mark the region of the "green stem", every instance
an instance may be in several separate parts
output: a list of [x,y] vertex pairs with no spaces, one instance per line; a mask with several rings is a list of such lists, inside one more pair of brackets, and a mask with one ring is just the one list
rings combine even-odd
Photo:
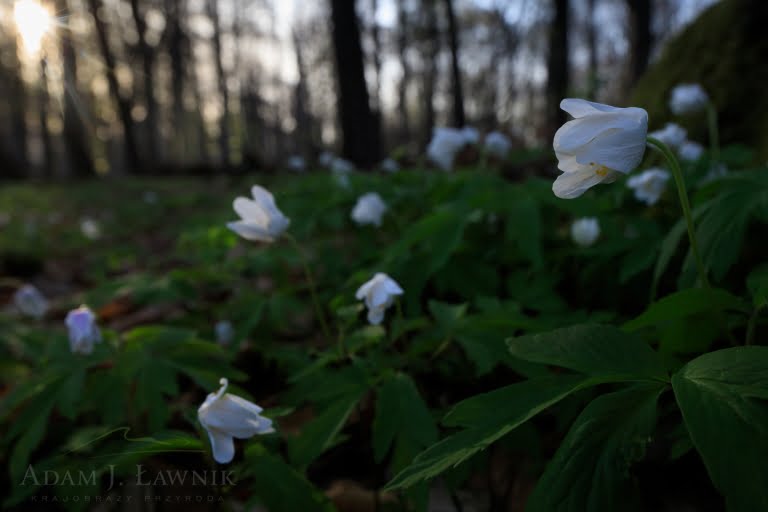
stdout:
[[322,331],[326,339],[330,340],[330,330],[326,322],[325,316],[324,314],[318,298],[315,282],[309,266],[309,262],[306,253],[296,239],[291,234],[285,234],[284,237],[290,241],[299,254],[302,261],[302,264],[306,279],[309,286],[315,312],[315,314],[321,326]]
[[693,218],[682,172],[678,160],[666,144],[652,137],[648,137],[648,143],[657,148],[663,154],[669,165],[675,181],[681,205],[686,222],[690,245],[696,262],[700,281],[703,286],[707,288],[710,287],[705,267],[699,249],[695,233]]
[[714,163],[719,162],[720,156],[719,134],[718,125],[718,116],[716,108],[712,102],[708,102],[706,107],[710,142],[711,152],[711,159]]

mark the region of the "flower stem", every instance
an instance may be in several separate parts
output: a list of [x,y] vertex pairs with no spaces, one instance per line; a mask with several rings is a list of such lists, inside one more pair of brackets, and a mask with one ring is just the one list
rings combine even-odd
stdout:
[[718,121],[718,116],[717,111],[713,103],[709,101],[706,106],[711,153],[711,160],[714,162],[719,162],[720,156]]
[[710,287],[705,266],[699,250],[695,232],[691,209],[685,184],[681,169],[678,161],[667,145],[657,139],[648,136],[648,143],[657,148],[663,155],[667,161],[671,169],[675,182],[684,216],[686,221],[689,240],[696,263],[700,281],[702,285],[706,288]]
[[325,316],[319,301],[314,278],[309,265],[309,261],[306,253],[296,239],[290,234],[283,235],[290,241],[301,257],[303,268],[307,282],[309,286],[316,317],[321,326],[322,331],[326,339],[330,339],[330,330],[326,322]]

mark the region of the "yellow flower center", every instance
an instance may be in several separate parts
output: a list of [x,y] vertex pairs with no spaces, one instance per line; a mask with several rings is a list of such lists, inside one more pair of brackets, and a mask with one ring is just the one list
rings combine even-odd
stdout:
[[[595,174],[599,176],[604,177],[608,175],[610,171],[610,169],[605,166],[602,165],[595,169]],[[593,167],[596,165],[593,161],[588,164]]]

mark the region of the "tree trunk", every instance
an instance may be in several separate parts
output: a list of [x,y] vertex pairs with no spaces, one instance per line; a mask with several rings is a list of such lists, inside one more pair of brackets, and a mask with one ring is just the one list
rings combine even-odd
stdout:
[[369,104],[369,96],[365,78],[359,26],[354,0],[331,0],[332,20],[332,35],[336,64],[336,70],[339,94],[339,114],[343,140],[343,156],[359,166],[369,166],[378,162],[380,154],[380,136],[378,124]]
[[586,26],[586,41],[588,53],[587,79],[586,88],[586,95],[589,100],[595,101],[599,84],[598,58],[597,35],[597,26],[595,18],[595,12],[597,0],[587,0],[587,14],[588,20]]
[[549,136],[553,136],[555,132],[565,121],[566,117],[564,112],[559,107],[560,101],[567,96],[569,77],[569,65],[568,26],[569,4],[568,0],[553,0],[554,8],[554,17],[550,28],[549,49],[547,62],[548,76],[546,89],[547,111],[547,132]]
[[652,15],[651,10],[652,8],[650,0],[627,0],[627,5],[629,10],[630,24],[630,72],[629,76],[632,87],[637,81],[647,68],[649,60],[651,44],[651,25]]
[[18,59],[18,50],[15,37],[11,37],[8,52],[10,58],[9,81],[10,99],[9,103],[11,136],[10,148],[13,164],[7,169],[3,169],[3,175],[14,178],[23,178],[29,176],[28,141],[28,130],[26,122],[26,89],[21,74],[21,64]]
[[209,0],[207,4],[208,10],[208,14],[213,24],[214,29],[213,38],[215,67],[220,98],[222,105],[222,115],[220,119],[219,138],[219,143],[221,163],[225,170],[230,169],[229,120],[229,92],[227,84],[227,78],[223,66],[221,36],[221,24],[218,9],[218,0]]
[[306,159],[311,157],[313,150],[313,143],[312,139],[313,129],[313,120],[309,110],[309,95],[307,85],[307,80],[306,67],[303,56],[300,39],[295,31],[293,33],[293,45],[295,50],[298,75],[298,80],[295,87],[293,102],[294,117],[296,121],[296,127],[294,131],[300,154]]
[[461,128],[466,124],[460,66],[459,63],[459,52],[458,29],[452,0],[444,0],[445,7],[448,20],[449,38],[451,54],[452,85],[453,107],[452,115],[454,127]]
[[410,127],[408,105],[408,90],[412,73],[407,54],[408,46],[408,33],[409,27],[405,5],[405,0],[398,0],[397,4],[398,12],[398,30],[397,45],[399,58],[402,72],[398,88],[398,112],[400,120],[400,142],[408,142],[410,139]]
[[379,24],[375,17],[378,10],[378,0],[370,0],[370,7],[373,20],[370,27],[373,46],[373,60],[375,75],[374,91],[372,100],[375,110],[382,111],[381,102],[381,78],[382,64],[381,57],[382,49]]
[[88,0],[91,12],[95,25],[99,47],[105,64],[105,72],[111,93],[116,104],[118,114],[122,125],[125,162],[128,172],[135,172],[141,170],[135,135],[135,130],[131,112],[131,104],[129,100],[123,97],[120,91],[119,84],[115,71],[115,58],[109,46],[107,30],[105,25],[97,13],[103,8],[102,0]]
[[40,75],[39,106],[38,111],[39,115],[40,131],[43,152],[42,159],[42,175],[47,178],[53,177],[53,160],[54,160],[52,143],[48,121],[48,110],[49,96],[47,74],[47,64],[45,54],[40,59]]
[[139,0],[130,0],[131,12],[139,38],[138,43],[142,61],[144,95],[146,106],[145,130],[147,151],[145,160],[156,165],[159,159],[160,136],[157,126],[158,110],[154,92],[154,71],[155,51],[148,43],[146,39],[146,22],[140,10]]
[[69,29],[67,13],[71,12],[67,0],[57,0],[56,7],[57,12],[61,17],[59,23],[63,23],[63,29],[58,32],[58,37],[60,41],[63,66],[64,92],[63,127],[63,137],[69,170],[68,175],[83,177],[93,176],[95,172],[88,136],[83,120],[85,116],[84,99],[79,90],[77,79],[77,60]]
[[423,113],[422,146],[428,145],[431,139],[436,117],[433,98],[437,79],[437,60],[439,49],[439,33],[437,23],[435,0],[423,0],[423,8],[425,16],[425,35],[423,59],[423,81],[422,85]]

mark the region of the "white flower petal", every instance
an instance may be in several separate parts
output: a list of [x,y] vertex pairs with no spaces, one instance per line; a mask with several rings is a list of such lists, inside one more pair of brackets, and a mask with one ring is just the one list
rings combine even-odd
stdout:
[[587,190],[593,186],[609,179],[615,179],[612,171],[608,171],[606,175],[601,175],[590,168],[584,168],[580,170],[572,172],[565,172],[558,176],[553,185],[553,191],[557,197],[568,199],[579,197]]
[[214,429],[207,429],[211,445],[214,460],[221,464],[226,464],[232,461],[234,457],[234,441],[232,436]]
[[239,235],[248,240],[257,241],[272,242],[274,238],[271,233],[270,233],[260,226],[259,226],[242,221],[228,222],[226,227]]

